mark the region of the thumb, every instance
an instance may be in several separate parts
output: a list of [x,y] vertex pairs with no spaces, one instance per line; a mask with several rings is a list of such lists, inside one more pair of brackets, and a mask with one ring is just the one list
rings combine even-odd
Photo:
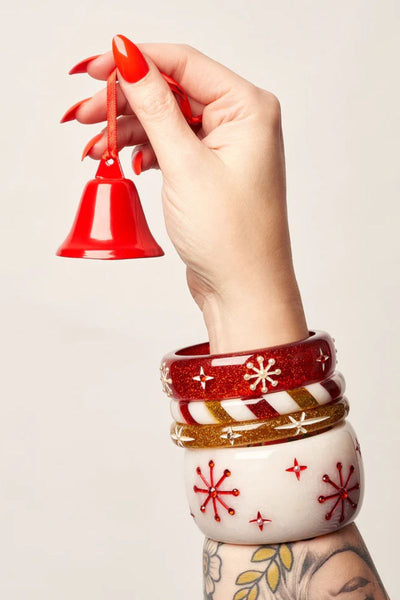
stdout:
[[187,158],[193,160],[194,154],[204,147],[187,123],[169,87],[153,62],[147,60],[136,45],[124,36],[118,35],[113,38],[113,53],[118,72],[118,77],[121,88],[129,104],[145,130],[156,155],[160,167],[166,175],[182,165]]

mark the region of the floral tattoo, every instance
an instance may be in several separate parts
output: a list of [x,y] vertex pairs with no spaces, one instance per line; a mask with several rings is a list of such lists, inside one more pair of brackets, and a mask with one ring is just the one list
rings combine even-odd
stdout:
[[213,600],[213,596],[215,589],[215,584],[221,580],[221,574],[222,560],[218,554],[218,550],[221,544],[210,539],[206,539],[203,550],[203,570],[204,600]]

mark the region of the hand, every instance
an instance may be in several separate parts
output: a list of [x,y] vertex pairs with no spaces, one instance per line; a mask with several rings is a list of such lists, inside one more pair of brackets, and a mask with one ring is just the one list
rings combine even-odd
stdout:
[[[292,264],[286,209],[284,150],[279,102],[272,94],[256,87],[231,71],[190,47],[165,44],[141,44],[139,49],[123,36],[114,37],[114,54],[106,53],[89,62],[87,70],[92,77],[105,80],[117,61],[119,83],[118,98],[119,127],[118,147],[141,144],[134,155],[134,164],[145,169],[159,166],[163,177],[162,200],[167,231],[177,251],[187,267],[187,280],[192,295],[203,312],[210,339],[211,352],[222,352],[254,348],[298,340],[308,336],[304,314]],[[193,114],[203,114],[202,128],[196,132],[187,124],[170,89],[158,70],[170,75],[181,84],[189,96]],[[80,105],[74,114],[81,123],[101,122],[106,119],[106,89]],[[90,156],[99,160],[106,146],[106,133],[91,147]]]

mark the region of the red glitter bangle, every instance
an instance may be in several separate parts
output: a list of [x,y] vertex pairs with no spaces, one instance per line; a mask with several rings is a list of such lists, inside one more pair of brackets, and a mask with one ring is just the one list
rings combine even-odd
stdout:
[[208,399],[219,400],[238,397],[247,398],[261,397],[268,393],[296,388],[325,379],[333,373],[336,365],[336,352],[333,339],[325,332],[317,331],[310,333],[306,339],[292,343],[268,348],[229,354],[209,355],[209,343],[203,343],[169,353],[163,358],[161,368],[161,378],[163,389],[167,395],[177,400],[204,401]]

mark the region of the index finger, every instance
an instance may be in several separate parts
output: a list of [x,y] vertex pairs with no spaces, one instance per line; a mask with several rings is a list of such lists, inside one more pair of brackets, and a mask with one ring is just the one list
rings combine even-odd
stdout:
[[[209,104],[228,93],[234,84],[244,85],[248,82],[229,69],[190,46],[173,44],[157,43],[138,44],[141,51],[153,61],[161,71],[173,77],[185,90],[190,97],[204,105]],[[115,66],[112,51],[101,55],[89,63],[87,70],[88,74],[97,79],[106,80],[109,74]]]

